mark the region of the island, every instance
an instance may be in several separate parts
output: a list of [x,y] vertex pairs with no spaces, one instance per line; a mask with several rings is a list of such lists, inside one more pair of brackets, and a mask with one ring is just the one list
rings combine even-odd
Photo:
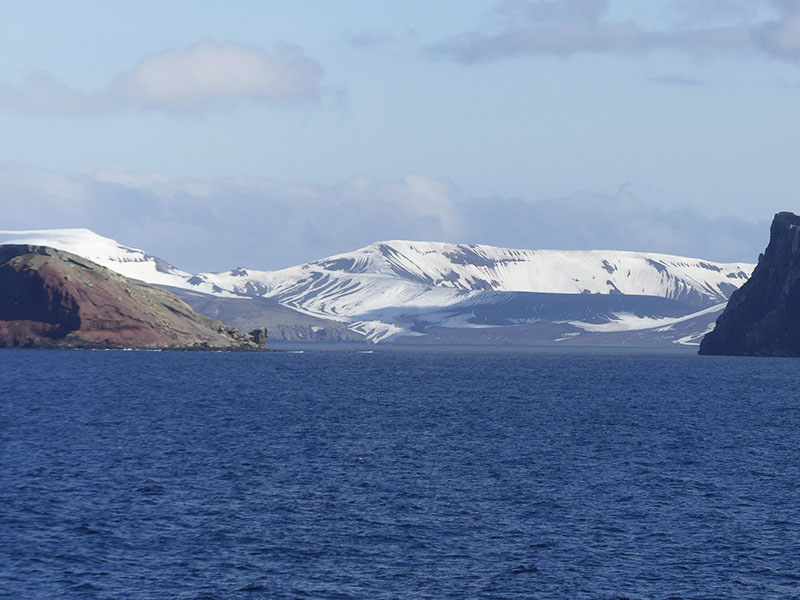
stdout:
[[105,348],[223,350],[264,350],[267,334],[264,328],[246,334],[215,319],[200,315],[173,294],[143,282],[123,276],[80,256],[45,246],[21,245],[0,245],[0,347],[15,348]]

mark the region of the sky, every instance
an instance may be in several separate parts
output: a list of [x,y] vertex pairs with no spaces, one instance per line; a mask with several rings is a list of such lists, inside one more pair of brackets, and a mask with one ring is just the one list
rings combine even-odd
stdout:
[[9,1],[0,6],[0,205],[3,229],[86,227],[191,270],[220,270],[234,267],[279,268],[349,250],[383,239],[419,239],[536,248],[606,248],[688,254],[713,260],[754,262],[767,241],[769,220],[777,210],[800,210],[797,181],[800,127],[800,0],[457,0],[389,2],[354,0],[109,2],[82,0],[69,2]]

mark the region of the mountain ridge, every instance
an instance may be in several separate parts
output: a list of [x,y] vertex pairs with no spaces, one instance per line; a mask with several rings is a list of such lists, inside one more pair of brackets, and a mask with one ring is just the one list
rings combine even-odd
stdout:
[[[426,327],[450,326],[457,323],[466,328],[480,326],[470,314],[469,306],[495,307],[505,294],[619,295],[628,298],[660,297],[670,301],[686,315],[726,302],[731,292],[747,280],[754,265],[746,263],[723,263],[659,253],[592,250],[579,251],[510,249],[497,246],[399,240],[380,241],[353,251],[274,271],[240,268],[217,273],[188,273],[141,250],[124,246],[85,229],[57,230],[0,231],[0,243],[24,239],[49,240],[54,247],[63,246],[126,275],[155,283],[222,298],[269,298],[298,313],[328,320],[376,342],[424,332]],[[655,320],[677,316],[646,306],[648,302],[628,302],[624,311],[634,315],[640,322],[618,317],[613,306],[585,323],[621,321],[639,329]],[[541,319],[528,308],[520,307],[519,322],[504,325],[531,323]],[[559,317],[564,323],[582,323],[585,311],[581,308],[574,314],[564,314]],[[428,318],[436,313],[438,320]]]
[[197,314],[186,304],[170,293],[140,281],[128,278],[78,255],[44,246],[0,244],[0,347],[100,348],[259,349],[267,337],[263,330],[246,335],[209,317]]

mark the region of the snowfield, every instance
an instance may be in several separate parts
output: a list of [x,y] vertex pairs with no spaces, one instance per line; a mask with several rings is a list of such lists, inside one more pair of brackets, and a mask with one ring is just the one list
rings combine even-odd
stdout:
[[609,332],[630,331],[646,329],[655,329],[661,332],[670,330],[675,325],[699,317],[723,312],[726,304],[722,303],[682,317],[664,318],[641,317],[630,313],[618,313],[612,314],[610,320],[604,323],[589,323],[577,321],[570,322],[571,325],[588,332]]
[[[684,317],[688,319],[705,310],[720,310],[732,292],[747,280],[755,265],[746,263],[717,263],[700,259],[652,253],[597,250],[585,251],[530,250],[432,242],[392,241],[378,242],[357,250],[277,271],[237,269],[220,273],[187,273],[141,250],[127,247],[86,229],[0,231],[0,243],[46,245],[78,254],[124,275],[158,285],[171,286],[222,297],[274,297],[282,305],[310,315],[336,320],[378,342],[402,334],[415,333],[423,316],[427,326],[462,327],[478,326],[468,314],[447,313],[447,308],[498,303],[498,294],[523,292],[544,294],[649,296],[667,299],[692,307]],[[667,327],[678,317],[655,314],[619,314],[609,314],[603,323],[572,321],[573,325],[585,331],[614,331]]]

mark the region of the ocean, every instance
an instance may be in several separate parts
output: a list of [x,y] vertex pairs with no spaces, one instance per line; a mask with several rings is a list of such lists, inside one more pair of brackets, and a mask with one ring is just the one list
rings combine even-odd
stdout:
[[348,598],[784,598],[800,595],[800,362],[789,359],[701,357],[686,353],[521,350],[309,351],[298,353],[209,353],[0,350],[0,597],[113,599]]

